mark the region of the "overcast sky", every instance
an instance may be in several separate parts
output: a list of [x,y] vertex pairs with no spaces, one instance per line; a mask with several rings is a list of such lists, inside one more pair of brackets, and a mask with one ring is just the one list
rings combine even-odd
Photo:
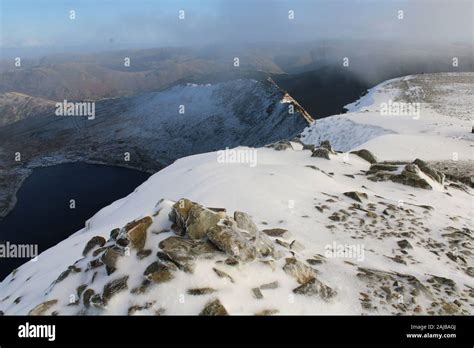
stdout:
[[[339,38],[348,39],[387,39],[402,42],[473,43],[473,0],[269,0],[25,0],[0,0],[1,24],[0,48],[55,48],[67,51],[69,47],[86,47],[106,50],[133,47],[149,47],[241,42],[284,41],[304,41]],[[179,10],[185,10],[185,20],[178,20]],[[69,19],[69,10],[75,10],[76,16],[74,20]],[[294,20],[288,19],[289,10],[294,10]],[[398,20],[399,10],[403,11],[404,19]]]

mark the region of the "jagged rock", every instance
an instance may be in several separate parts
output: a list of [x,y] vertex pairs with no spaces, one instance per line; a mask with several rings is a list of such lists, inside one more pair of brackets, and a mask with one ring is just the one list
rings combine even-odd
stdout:
[[106,242],[105,238],[101,236],[95,236],[88,241],[82,253],[83,256],[86,256],[93,248],[98,247],[96,246],[102,247]]
[[315,274],[313,269],[295,258],[285,258],[285,264],[282,269],[288,274],[296,279],[298,283],[303,284],[307,283],[311,279],[315,277]]
[[206,288],[198,288],[188,289],[187,292],[189,295],[198,296],[203,295],[207,295],[215,292],[218,291],[214,289],[209,287],[204,287]]
[[229,280],[230,280],[231,283],[234,283],[234,279],[229,275],[225,272],[215,268],[213,268],[213,271],[221,278],[225,278]]
[[325,159],[330,160],[330,158],[329,154],[331,153],[328,149],[324,148],[316,148],[312,153],[312,157],[324,158]]
[[274,282],[263,284],[259,287],[262,290],[274,289],[278,288],[279,284],[278,281],[274,281]]
[[303,144],[303,150],[310,150],[311,152],[314,151],[315,147],[315,145],[313,144]]
[[472,276],[470,277],[474,277],[474,267],[468,267],[465,271],[467,275]]
[[112,240],[116,240],[120,232],[120,229],[118,228],[113,229],[110,233],[110,237]]
[[265,147],[272,148],[275,150],[280,151],[288,149],[293,149],[293,148],[290,142],[285,140],[282,140],[268,145]]
[[278,239],[276,239],[275,242],[276,243],[281,246],[287,249],[290,249],[290,243],[288,243],[282,240]]
[[102,261],[99,259],[95,259],[91,260],[88,264],[88,269],[92,269],[103,266],[104,265]]
[[228,315],[228,313],[224,306],[222,304],[218,298],[207,303],[202,311],[201,311],[199,315],[208,316],[219,316]]
[[410,186],[418,188],[427,189],[432,189],[431,185],[423,178],[419,174],[420,171],[417,165],[411,164],[407,164],[401,174],[397,175],[393,175],[389,178],[394,182],[399,183]]
[[93,251],[92,256],[95,257],[107,250],[107,247],[103,246],[105,247],[101,247]]
[[158,261],[156,261],[151,264],[145,269],[144,274],[147,279],[157,283],[166,282],[173,278],[172,272],[176,270],[176,266],[170,263],[166,264],[162,263]]
[[[250,243],[254,245],[260,257],[266,257],[273,254],[274,249],[273,244],[266,234],[260,232],[255,224],[247,213],[235,211],[234,215],[234,219],[238,228],[248,232],[249,237],[248,240]],[[232,223],[229,224],[232,226]]]
[[152,283],[150,280],[146,279],[144,279],[140,285],[140,286],[137,287],[132,289],[131,292],[133,294],[143,294],[147,292],[149,288]]
[[137,312],[147,309],[149,309],[153,304],[152,302],[148,302],[143,305],[144,306],[136,305],[130,306],[128,310],[128,315],[132,315],[136,313]]
[[262,299],[263,297],[263,295],[259,288],[252,288],[252,293],[254,298],[258,299]]
[[368,199],[368,197],[366,193],[359,192],[355,191],[352,191],[348,192],[344,192],[343,194],[348,197],[352,199],[362,203],[364,199]]
[[455,304],[453,303],[443,303],[442,307],[441,308],[440,314],[446,314],[450,315],[457,314],[460,312],[461,308]]
[[103,308],[105,305],[104,301],[101,295],[102,294],[94,294],[90,299],[90,304],[97,308]]
[[221,219],[221,215],[203,207],[197,204],[193,204],[193,206],[189,209],[188,214],[188,218],[186,222],[186,231],[189,238],[194,239],[202,239],[206,234],[207,230],[217,225],[217,224]]
[[328,150],[332,153],[334,153],[334,151],[331,145],[329,140],[325,140],[320,143],[320,148],[324,148]]
[[79,300],[81,298],[82,294],[87,287],[87,285],[85,284],[83,284],[81,285],[76,288],[76,292],[78,296]]
[[337,294],[337,292],[322,282],[315,278],[309,280],[304,284],[298,287],[293,290],[294,293],[309,296],[318,296],[324,300],[328,300],[333,297]]
[[246,212],[235,211],[234,214],[234,220],[236,221],[238,229],[239,228],[248,231],[251,236],[256,236],[259,231],[256,225],[252,220],[249,214],[245,213]]
[[93,296],[95,295],[95,291],[94,290],[89,288],[90,289],[85,290],[82,297],[83,299],[83,303],[86,308],[88,308],[90,305],[90,301],[92,297]]
[[52,300],[46,301],[36,306],[31,310],[29,311],[28,315],[35,316],[43,315],[45,312],[58,302],[58,300],[54,299]]
[[368,175],[370,174],[374,174],[380,172],[394,172],[398,171],[399,167],[398,165],[387,164],[381,163],[374,163],[376,164],[372,164],[366,174]]
[[257,249],[247,241],[240,231],[232,227],[226,226],[218,225],[208,230],[207,235],[211,242],[228,255],[242,262],[251,261],[255,259],[257,255]]
[[115,246],[110,246],[112,247],[107,248],[106,252],[103,254],[100,260],[110,269],[115,269],[116,267],[117,259],[122,256],[124,255],[124,251],[120,248]]
[[275,228],[271,229],[266,229],[262,230],[262,232],[271,237],[276,237],[287,238],[291,237],[291,233],[288,232],[288,230],[280,228]]
[[105,304],[117,293],[127,289],[128,287],[127,283],[129,276],[126,276],[119,278],[112,281],[106,284],[103,289],[102,299]]
[[181,269],[191,272],[193,271],[194,261],[197,257],[210,258],[219,254],[220,252],[215,245],[208,241],[202,240],[191,240],[180,237],[170,237],[160,242],[159,246],[173,262]]
[[440,184],[444,183],[445,176],[443,173],[436,170],[431,167],[425,162],[419,159],[417,159],[412,163],[416,165],[417,165],[420,170],[432,179]]
[[362,158],[368,162],[372,164],[377,162],[377,158],[376,157],[373,153],[368,150],[364,149],[359,150],[353,151],[352,151],[349,153],[354,154]]
[[407,249],[407,248],[411,249],[412,247],[412,246],[409,242],[408,240],[404,239],[405,240],[401,240],[397,241],[398,246],[403,249]]
[[53,283],[54,284],[56,284],[62,281],[63,280],[72,273],[76,273],[81,272],[81,269],[73,265],[70,265],[67,270],[63,271]]
[[119,236],[116,241],[116,245],[117,245],[123,248],[127,247],[130,243],[130,241],[127,237],[123,236],[121,237]]
[[143,259],[149,256],[150,254],[151,256],[152,250],[150,249],[142,249],[144,250],[139,250],[137,253],[138,260],[139,259]]
[[189,211],[194,204],[194,203],[187,199],[183,198],[175,203],[172,207],[169,217],[170,220],[175,223],[176,227],[176,231],[179,235],[184,236],[186,232],[186,227],[187,229],[186,223],[188,216]]
[[127,232],[127,236],[130,241],[133,248],[140,250],[144,248],[146,242],[147,228],[151,225],[153,221],[149,215],[143,218],[129,223],[124,227]]
[[367,211],[366,214],[366,216],[370,218],[375,219],[378,217],[377,213],[371,211]]

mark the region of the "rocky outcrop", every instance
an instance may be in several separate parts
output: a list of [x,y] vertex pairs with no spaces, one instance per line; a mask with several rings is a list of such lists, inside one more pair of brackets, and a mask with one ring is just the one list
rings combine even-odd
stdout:
[[371,152],[370,151],[365,149],[360,149],[362,150],[351,151],[350,153],[358,156],[370,163],[372,164],[377,163],[377,159],[375,155]]
[[356,201],[361,203],[368,198],[367,194],[365,193],[355,191],[352,191],[348,192],[344,192],[343,194],[348,197]]
[[331,159],[329,155],[332,154],[336,154],[328,140],[326,140],[321,142],[319,147],[312,148],[312,156],[310,157],[314,157],[323,158],[329,160]]
[[[288,238],[292,235],[285,229],[270,228],[261,232],[248,213],[237,211],[230,217],[223,208],[208,208],[184,198],[172,204],[168,215],[172,228],[168,231],[169,235],[160,239],[156,246],[159,250],[153,250],[152,240],[157,236],[150,227],[154,221],[153,217],[149,216],[134,220],[122,227],[113,229],[108,240],[99,236],[94,237],[85,244],[84,256],[60,275],[60,279],[51,285],[50,292],[62,280],[68,277],[75,277],[76,281],[66,282],[75,285],[69,292],[75,294],[72,302],[66,305],[77,309],[77,314],[95,314],[107,311],[113,299],[120,296],[129,296],[126,311],[130,315],[138,312],[162,314],[163,308],[156,308],[153,301],[134,303],[138,295],[146,295],[153,287],[167,286],[176,280],[195,275],[198,264],[203,265],[211,265],[209,271],[215,275],[206,280],[212,282],[187,289],[186,294],[190,296],[203,297],[213,294],[215,298],[206,303],[200,315],[228,315],[227,310],[219,297],[220,286],[247,286],[239,283],[246,274],[238,274],[247,267],[260,264],[273,273],[279,266],[292,282],[299,285],[292,291],[299,296],[313,296],[326,301],[336,295],[336,291],[316,278],[317,272],[299,253],[306,248],[296,240],[286,242],[279,238]],[[265,298],[264,292],[279,288],[279,281],[263,284],[255,283],[247,288],[254,300],[261,300]],[[42,303],[32,310],[33,314],[44,314],[51,307],[58,304],[58,300],[50,300]],[[278,313],[273,309],[265,309],[257,313],[265,315]],[[98,276],[103,287],[96,286]]]
[[413,163],[404,164],[393,162],[376,163],[371,165],[370,169],[366,172],[368,180],[375,181],[391,181],[405,185],[425,189],[433,189],[432,185],[426,177],[441,185],[444,184],[445,176],[443,173],[430,167],[427,163],[417,158]]
[[135,249],[141,250],[144,248],[146,241],[146,232],[148,228],[152,223],[152,219],[149,215],[139,220],[131,222],[125,226],[125,230],[128,238]]

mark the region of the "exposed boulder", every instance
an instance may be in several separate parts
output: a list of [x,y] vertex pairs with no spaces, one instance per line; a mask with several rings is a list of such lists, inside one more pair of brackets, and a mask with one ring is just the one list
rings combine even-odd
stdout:
[[235,211],[234,214],[234,220],[236,221],[238,229],[239,228],[248,231],[251,236],[255,236],[259,231],[256,225],[252,220],[249,214],[245,213],[246,212]]
[[251,261],[255,259],[257,255],[257,251],[254,245],[253,245],[243,236],[241,232],[232,226],[217,225],[207,231],[207,236],[211,242],[228,255],[240,261],[246,262],[247,261]]
[[372,164],[366,174],[368,175],[370,174],[374,174],[380,172],[394,172],[398,171],[400,166],[398,165],[382,163],[376,163]]
[[111,269],[115,269],[116,267],[117,259],[125,254],[122,248],[115,246],[111,246],[105,251],[101,258],[101,260],[107,267]]
[[412,163],[416,165],[417,165],[420,170],[429,177],[440,184],[443,184],[445,179],[445,175],[441,172],[436,170],[431,167],[425,162],[419,159],[417,159]]
[[124,276],[124,277],[119,278],[112,281],[106,284],[103,289],[102,299],[105,305],[115,294],[116,294],[128,288],[127,282],[129,277],[128,276]]
[[311,279],[315,277],[315,273],[313,269],[295,258],[285,258],[285,264],[282,269],[288,274],[296,279],[298,283],[303,284],[307,283]]
[[274,237],[287,238],[291,237],[291,234],[288,230],[280,228],[274,228],[272,229],[266,229],[262,230],[262,232],[271,237]]
[[334,153],[335,153],[331,145],[329,140],[325,140],[320,143],[320,148],[324,148],[328,150],[329,152]]
[[344,192],[343,194],[348,197],[352,199],[362,203],[364,199],[365,200],[369,198],[368,197],[366,193],[359,192],[355,191],[351,191],[349,192]]
[[207,230],[217,225],[217,224],[221,219],[221,215],[217,213],[203,207],[197,204],[193,204],[188,213],[188,218],[186,222],[186,231],[189,238],[194,239],[202,239],[206,234]]
[[105,238],[101,236],[95,236],[88,241],[82,253],[83,256],[85,256],[93,249],[98,246],[98,247],[102,247],[106,242]]
[[201,310],[200,315],[207,316],[221,316],[228,315],[228,313],[226,309],[222,304],[219,299],[214,299],[206,304],[202,311]]
[[401,174],[391,176],[390,179],[391,181],[418,188],[427,189],[432,189],[432,187],[425,179],[420,176],[420,170],[416,164],[407,164]]
[[187,290],[187,294],[195,296],[206,295],[216,292],[217,290],[214,289],[209,287],[204,287],[206,288],[195,288],[189,289]]
[[133,248],[140,250],[144,248],[146,241],[146,235],[148,227],[152,224],[153,220],[149,215],[143,218],[129,223],[125,226],[126,233],[127,231],[127,236],[130,241]]
[[364,149],[360,149],[362,150],[351,151],[350,153],[358,156],[370,163],[373,164],[377,162],[377,158],[376,157],[373,153],[368,150]]
[[172,236],[160,242],[159,246],[173,262],[181,269],[185,271],[192,272],[194,267],[194,261],[198,258],[212,258],[220,253],[216,246],[210,242],[205,240],[192,240],[181,237],[176,237]]
[[411,249],[412,247],[412,246],[409,242],[408,240],[404,239],[405,240],[401,240],[397,241],[398,246],[402,249]]
[[176,266],[170,263],[166,264],[162,263],[158,261],[155,261],[146,268],[144,272],[144,276],[149,280],[158,283],[166,282],[174,278],[172,273],[176,270]]
[[172,207],[169,217],[170,220],[175,223],[175,229],[178,234],[182,236],[186,233],[186,222],[188,218],[189,209],[190,210],[194,203],[188,199],[182,198],[175,203]]
[[35,316],[43,315],[43,314],[58,302],[59,301],[55,299],[53,300],[46,301],[36,306],[31,310],[29,311],[28,315]]
[[227,279],[232,283],[234,283],[235,282],[233,278],[228,274],[227,273],[216,268],[213,268],[213,270],[217,275],[218,277],[222,278]]
[[281,151],[289,149],[293,149],[293,148],[290,141],[284,140],[267,145],[266,147],[271,148],[275,149],[273,150]]
[[337,292],[322,282],[315,278],[312,278],[302,285],[298,287],[293,290],[294,293],[309,296],[317,296],[321,298],[326,301],[335,296]]
[[330,160],[330,156],[329,155],[331,152],[326,148],[316,148],[312,153],[312,157],[324,158],[325,159]]

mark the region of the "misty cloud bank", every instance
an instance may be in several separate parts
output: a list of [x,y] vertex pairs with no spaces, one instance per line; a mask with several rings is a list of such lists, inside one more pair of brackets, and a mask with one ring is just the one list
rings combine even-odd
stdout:
[[[81,0],[71,3],[62,1],[26,0],[2,1],[2,31],[0,44],[7,56],[11,49],[36,50],[42,52],[80,50],[86,51],[173,46],[186,46],[264,42],[300,42],[320,40],[379,40],[394,41],[399,43],[448,45],[458,43],[473,44],[473,2],[469,0],[312,0],[280,0],[266,1],[244,0],[235,1],[217,0],[185,1],[146,0],[128,1],[124,0],[106,1]],[[75,20],[69,19],[69,12],[72,8],[75,12]],[[179,18],[180,10],[184,10],[184,19]]]

